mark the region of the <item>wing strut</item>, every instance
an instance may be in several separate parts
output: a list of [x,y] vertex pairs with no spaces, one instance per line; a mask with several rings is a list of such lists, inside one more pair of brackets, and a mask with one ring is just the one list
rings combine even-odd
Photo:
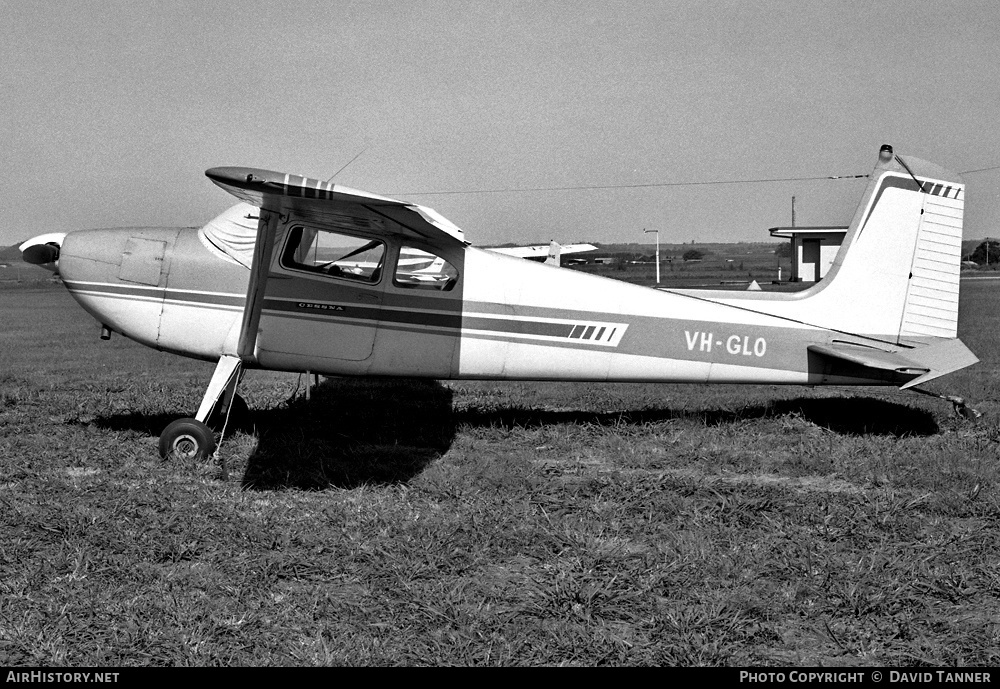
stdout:
[[236,352],[223,354],[220,358],[195,418],[202,423],[206,421],[222,396],[226,394],[224,409],[228,408],[242,377],[244,365],[256,361],[255,350],[268,273],[273,252],[275,231],[279,217],[278,213],[261,209],[255,247],[241,327]]
[[261,314],[269,269],[273,252],[275,232],[280,214],[261,209],[256,240],[242,322],[236,353],[221,356],[201,404],[196,418],[204,424],[222,396],[226,394],[224,409],[228,408],[242,377],[244,364],[256,362],[255,352]]
[[242,363],[255,362],[255,350],[268,273],[274,248],[274,239],[279,216],[276,212],[261,209],[245,307],[239,340],[236,354]]
[[261,209],[256,241],[239,337],[235,351],[224,352],[220,357],[210,382],[194,419],[181,419],[169,425],[160,436],[160,454],[164,457],[174,454],[195,458],[206,458],[211,455],[216,446],[213,435],[206,423],[216,408],[220,408],[225,414],[227,419],[246,364],[256,363],[255,352],[268,273],[273,253],[275,232],[279,217],[279,213]]

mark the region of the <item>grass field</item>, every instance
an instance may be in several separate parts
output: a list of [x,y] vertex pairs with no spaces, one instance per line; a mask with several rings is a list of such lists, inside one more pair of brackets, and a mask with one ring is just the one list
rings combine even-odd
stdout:
[[216,464],[161,462],[156,438],[168,421],[195,411],[213,367],[143,348],[119,337],[102,343],[97,326],[58,286],[0,292],[0,665],[880,665],[995,665],[1000,663],[1000,508],[997,308],[1000,280],[963,282],[961,336],[984,362],[928,386],[968,398],[985,416],[975,424],[960,420],[944,401],[881,389],[540,384],[326,380],[307,403],[294,375],[250,372],[242,390],[253,408],[252,428],[226,438]]

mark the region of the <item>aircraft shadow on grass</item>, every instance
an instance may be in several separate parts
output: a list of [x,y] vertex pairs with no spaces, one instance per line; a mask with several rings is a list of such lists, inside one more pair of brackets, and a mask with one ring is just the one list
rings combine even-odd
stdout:
[[249,458],[243,480],[244,487],[265,490],[285,487],[312,488],[338,487],[349,488],[367,484],[406,483],[451,447],[456,430],[452,409],[452,390],[434,381],[358,378],[328,378],[313,389],[310,401],[299,397],[285,407],[251,412],[250,418],[257,441],[256,449]]
[[632,411],[596,412],[568,410],[551,410],[514,407],[486,411],[470,410],[457,415],[458,422],[478,426],[491,426],[509,429],[561,424],[595,424],[600,426],[637,425],[675,420],[697,420],[710,427],[746,421],[779,418],[791,415],[841,435],[860,436],[929,436],[940,432],[933,413],[901,404],[870,397],[826,398],[817,399],[801,397],[788,400],[780,400],[734,409],[675,409],[663,408]]
[[[243,478],[244,487],[265,490],[288,488],[313,489],[407,482],[448,450],[456,433],[451,390],[434,381],[358,378],[327,378],[314,388],[308,401],[301,395],[287,404],[271,409],[251,410],[245,419],[231,418],[221,453],[225,456],[228,444],[234,442],[232,431],[243,430],[256,435],[256,445],[248,458]],[[176,411],[160,414],[131,413],[96,417],[93,424],[112,430],[131,430],[156,437],[165,424],[178,417]]]
[[[793,398],[732,409],[654,409],[631,411],[594,412],[509,406],[486,410],[475,408],[454,412],[451,390],[437,382],[416,380],[328,378],[315,388],[308,402],[302,396],[279,408],[253,411],[236,426],[256,435],[256,446],[248,458],[243,480],[244,488],[263,490],[288,488],[313,489],[406,483],[451,447],[458,426],[516,429],[565,424],[592,424],[608,427],[654,423],[676,420],[696,421],[711,426],[795,416],[840,435],[929,436],[940,430],[931,412],[871,397],[818,398]],[[155,436],[174,413],[150,415],[135,413],[95,418],[95,425],[114,430],[133,430]]]

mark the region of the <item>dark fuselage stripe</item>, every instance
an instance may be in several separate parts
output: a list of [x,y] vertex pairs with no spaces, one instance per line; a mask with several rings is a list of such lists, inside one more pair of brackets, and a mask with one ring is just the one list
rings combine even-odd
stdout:
[[[558,338],[568,338],[574,326],[566,323],[553,323],[514,319],[505,319],[447,313],[419,312],[354,304],[321,304],[309,302],[295,302],[265,298],[263,310],[271,315],[302,317],[312,320],[367,321],[374,327],[379,324],[417,325],[451,330],[456,332],[462,329],[490,331],[501,333]],[[583,326],[575,326],[581,330]]]
[[[475,330],[514,335],[553,338],[568,338],[575,328],[578,339],[584,332],[593,333],[593,326],[578,325],[519,319],[498,318],[449,312],[417,311],[352,303],[337,304],[265,299],[263,309],[268,315],[335,322],[366,322],[373,327],[384,325],[405,325],[438,329],[458,335],[461,330]],[[243,297],[220,294],[209,294],[180,290],[122,285],[76,283],[67,281],[66,285],[71,292],[130,300],[159,301],[212,307],[243,308],[245,301]],[[590,338],[583,336],[584,343]]]
[[65,281],[65,285],[70,292],[101,294],[109,297],[130,298],[140,298],[146,300],[160,300],[176,302],[197,303],[213,306],[243,307],[246,299],[241,296],[212,293],[202,293],[193,291],[123,285],[93,284]]

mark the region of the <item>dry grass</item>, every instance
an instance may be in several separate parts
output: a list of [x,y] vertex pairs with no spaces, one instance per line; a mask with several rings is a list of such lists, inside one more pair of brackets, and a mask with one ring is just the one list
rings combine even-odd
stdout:
[[163,463],[156,455],[156,437],[167,422],[196,408],[212,366],[156,353],[118,338],[106,344],[62,290],[0,291],[0,516],[0,665],[994,665],[1000,661],[1000,567],[996,327],[991,284],[964,286],[963,338],[986,362],[939,382],[938,389],[967,396],[987,415],[975,426],[959,420],[943,402],[889,391],[746,387],[459,383],[327,380],[309,403],[295,396],[295,376],[251,372],[244,393],[254,409],[251,426],[227,438],[220,453],[226,464]]

